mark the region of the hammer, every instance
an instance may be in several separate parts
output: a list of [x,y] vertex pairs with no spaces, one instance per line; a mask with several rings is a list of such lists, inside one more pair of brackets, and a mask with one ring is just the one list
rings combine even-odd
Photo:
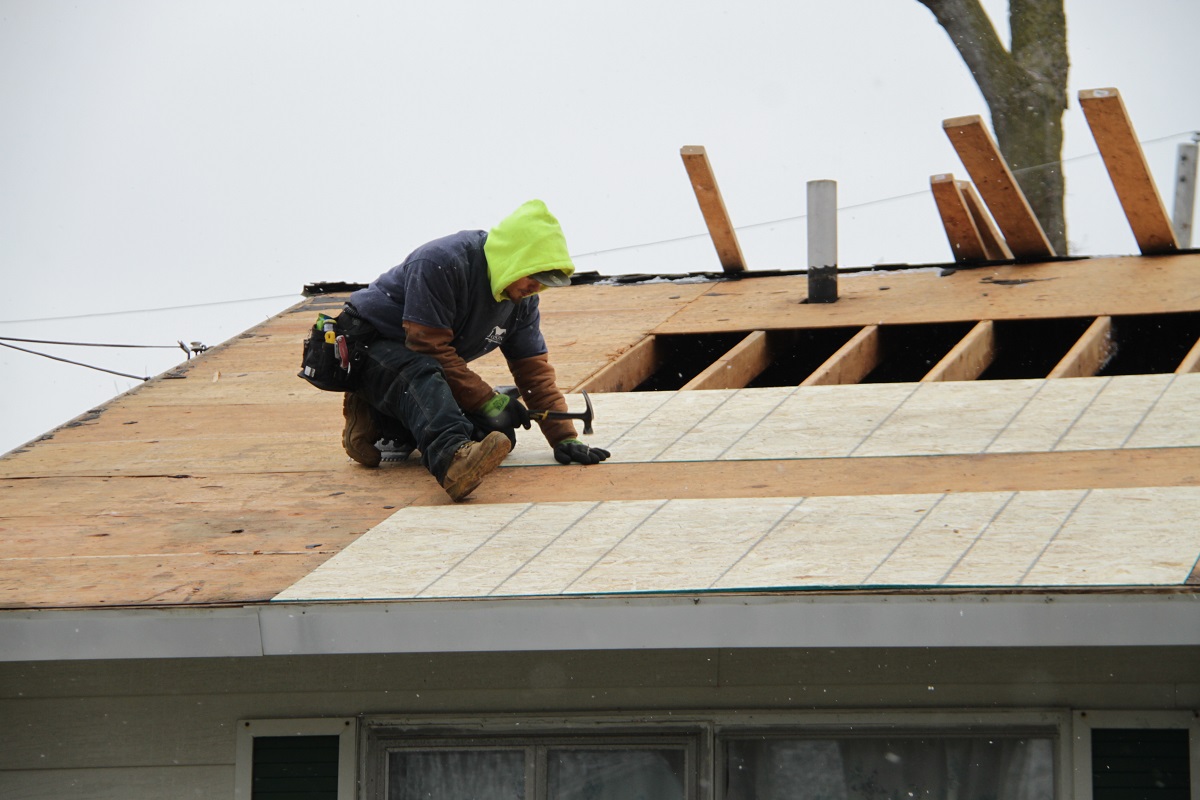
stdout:
[[[593,435],[594,410],[586,389],[582,393],[586,408],[584,412],[557,411],[551,410],[529,410],[530,419],[539,421],[547,419],[577,419],[584,422],[583,435]],[[498,391],[509,396],[514,399],[519,399],[519,392],[515,386],[497,387]]]

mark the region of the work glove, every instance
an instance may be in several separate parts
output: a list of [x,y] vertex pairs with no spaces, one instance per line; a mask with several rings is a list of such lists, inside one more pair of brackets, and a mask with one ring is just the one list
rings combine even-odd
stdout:
[[502,393],[496,393],[475,412],[470,417],[478,429],[485,434],[494,431],[500,431],[508,437],[512,446],[516,445],[515,429],[519,426],[529,430],[531,426],[531,419],[528,411],[519,400]]
[[610,457],[610,452],[602,448],[590,447],[577,438],[569,438],[558,443],[554,448],[555,459],[560,463],[565,465],[574,462],[587,465],[596,464]]

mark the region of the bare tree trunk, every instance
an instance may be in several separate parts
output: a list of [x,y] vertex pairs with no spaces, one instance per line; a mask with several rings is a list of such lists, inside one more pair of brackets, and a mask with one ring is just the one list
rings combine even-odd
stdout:
[[1064,205],[1064,181],[1061,168],[1062,116],[1067,104],[1066,84],[1069,63],[1066,42],[1066,25],[1063,0],[1009,0],[1009,20],[1012,42],[1011,52],[1006,50],[979,0],[917,0],[931,10],[942,27],[946,30],[988,103],[998,145],[1056,251],[1064,255],[1067,251]]

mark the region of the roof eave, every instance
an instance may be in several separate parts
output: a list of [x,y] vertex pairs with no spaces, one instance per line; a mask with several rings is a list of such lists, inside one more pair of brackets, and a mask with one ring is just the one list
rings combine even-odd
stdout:
[[491,599],[462,601],[281,603],[225,608],[16,611],[0,613],[0,661],[40,661],[411,653],[669,649],[969,647],[1200,646],[1200,616],[1195,593],[1117,594],[1046,594],[971,593],[926,595],[885,594],[709,595]]

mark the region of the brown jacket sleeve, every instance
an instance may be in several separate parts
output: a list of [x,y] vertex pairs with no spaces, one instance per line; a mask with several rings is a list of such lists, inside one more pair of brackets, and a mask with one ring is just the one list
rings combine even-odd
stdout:
[[[568,410],[564,396],[557,386],[555,372],[546,354],[539,355],[508,362],[509,369],[527,407],[532,410],[547,410],[564,411]],[[544,436],[552,447],[565,439],[577,437],[575,425],[569,420],[548,418],[538,422]]]
[[457,403],[464,411],[471,412],[476,410],[492,397],[494,388],[471,370],[450,343],[453,338],[453,330],[427,326],[405,320],[403,324],[406,333],[405,346],[414,352],[430,355],[441,364],[448,384]]

